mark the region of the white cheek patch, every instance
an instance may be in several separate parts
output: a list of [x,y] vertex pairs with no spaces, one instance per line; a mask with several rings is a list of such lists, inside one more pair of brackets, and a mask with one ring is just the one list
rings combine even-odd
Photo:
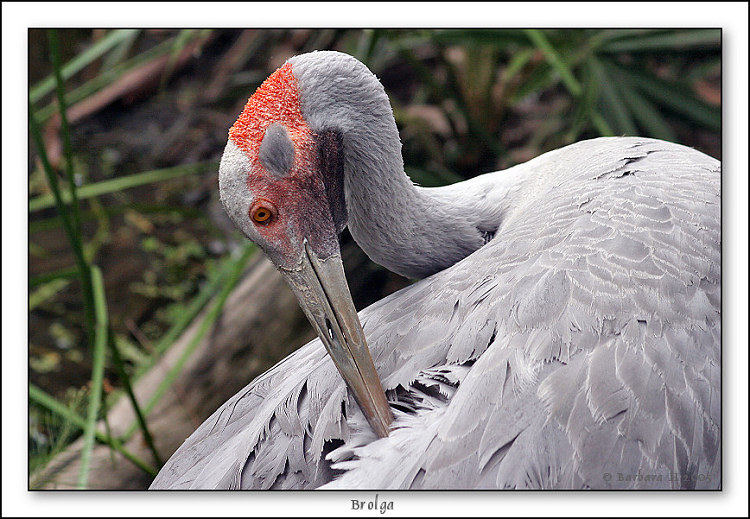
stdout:
[[252,197],[247,185],[247,175],[251,169],[251,165],[248,159],[230,138],[226,145],[219,169],[219,189],[221,202],[227,214],[238,227],[247,235],[250,228],[248,217],[248,213]]

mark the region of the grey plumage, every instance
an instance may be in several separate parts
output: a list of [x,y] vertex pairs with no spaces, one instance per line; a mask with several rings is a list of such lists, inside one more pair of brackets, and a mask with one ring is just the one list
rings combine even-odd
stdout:
[[416,188],[404,172],[399,136],[388,98],[380,82],[363,64],[349,56],[338,52],[315,52],[290,59],[300,86],[301,111],[313,131],[336,130],[343,136],[346,200],[351,234],[371,259],[393,271],[408,277],[422,278],[450,266],[485,243],[479,227],[486,218],[496,227],[497,214],[501,209],[500,198],[504,193],[499,185],[489,191],[495,198],[490,200],[468,196],[454,197],[454,191],[447,191],[446,196],[436,199],[440,190]]
[[294,152],[293,143],[283,125],[276,123],[270,125],[266,131],[259,150],[259,160],[267,170],[278,176],[283,176],[287,174],[292,166],[294,159]]
[[[179,448],[154,481],[152,488],[594,488],[720,488],[720,441],[720,163],[687,147],[644,138],[600,138],[571,145],[512,168],[443,188],[419,189],[405,184],[400,155],[393,157],[386,143],[378,171],[391,171],[395,180],[365,179],[359,169],[369,158],[351,159],[357,138],[343,140],[347,154],[346,193],[350,229],[368,253],[412,231],[404,227],[377,239],[377,223],[366,219],[364,188],[379,204],[378,189],[407,191],[428,222],[465,216],[450,232],[464,233],[467,252],[446,267],[411,252],[404,271],[437,272],[359,312],[376,367],[396,417],[389,437],[376,438],[317,338],[252,382],[220,408]],[[443,235],[426,244],[418,231],[401,248],[441,257]],[[483,232],[495,233],[484,247]],[[378,115],[369,119],[378,128]]]

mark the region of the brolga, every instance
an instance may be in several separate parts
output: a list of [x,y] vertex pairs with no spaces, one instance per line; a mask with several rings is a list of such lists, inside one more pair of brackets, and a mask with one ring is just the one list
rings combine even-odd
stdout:
[[[545,154],[526,163],[444,187],[426,188],[414,185],[404,172],[400,139],[388,97],[377,78],[359,61],[343,53],[321,51],[292,57],[257,89],[230,131],[219,172],[220,197],[226,212],[248,238],[259,245],[282,273],[319,336],[249,384],[217,410],[181,446],[162,469],[150,488],[286,489],[291,488],[562,488],[719,488],[721,484],[720,429],[720,162],[688,147],[646,138],[625,137],[589,139]],[[405,277],[424,278],[357,313],[348,292],[337,236],[345,227],[372,260]]]

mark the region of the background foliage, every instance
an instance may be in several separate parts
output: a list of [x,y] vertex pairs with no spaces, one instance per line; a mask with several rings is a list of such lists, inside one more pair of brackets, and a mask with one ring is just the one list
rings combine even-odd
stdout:
[[[721,34],[719,30],[514,30],[79,30],[29,31],[29,396],[29,454],[32,474],[72,440],[83,434],[88,446],[99,440],[122,452],[123,440],[95,432],[94,425],[118,397],[132,398],[130,387],[197,317],[206,304],[212,305],[200,329],[209,330],[254,249],[237,235],[218,204],[215,176],[228,129],[255,88],[289,56],[317,49],[339,49],[363,60],[382,81],[391,99],[402,140],[407,173],[421,185],[441,185],[513,165],[574,141],[605,135],[646,135],[690,145],[721,159]],[[374,265],[376,282],[356,301],[358,309],[409,282]],[[163,460],[154,447],[151,460],[130,459],[151,474]],[[83,462],[78,486],[88,487],[87,467]],[[150,403],[133,402],[146,415]],[[148,432],[145,417],[136,426]],[[355,248],[347,234],[342,243]],[[275,360],[271,353],[262,370]]]

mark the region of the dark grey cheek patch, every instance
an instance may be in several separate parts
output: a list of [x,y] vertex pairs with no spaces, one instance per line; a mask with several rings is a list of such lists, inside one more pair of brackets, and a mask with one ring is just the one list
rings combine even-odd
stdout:
[[294,162],[294,145],[287,131],[283,125],[279,123],[273,123],[267,128],[259,150],[259,158],[262,165],[266,170],[277,176],[284,176],[288,174]]
[[318,151],[318,169],[323,178],[324,183],[331,213],[337,233],[342,232],[347,222],[347,212],[344,187],[344,174],[343,139],[340,132],[329,130],[316,135]]

